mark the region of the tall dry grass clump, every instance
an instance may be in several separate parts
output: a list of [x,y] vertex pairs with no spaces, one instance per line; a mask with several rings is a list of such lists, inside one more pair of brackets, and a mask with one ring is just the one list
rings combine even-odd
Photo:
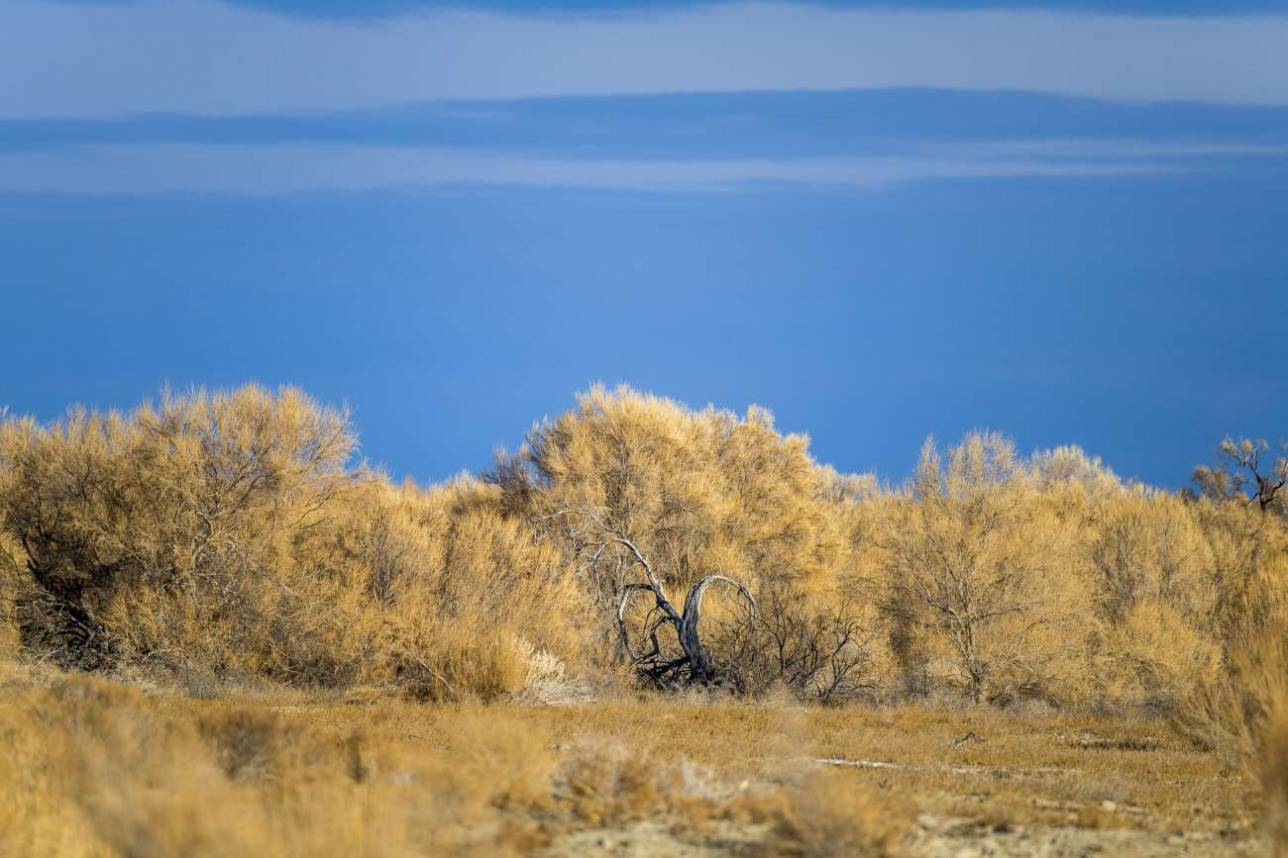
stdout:
[[6,536],[0,535],[0,664],[17,659],[21,652],[21,637],[19,631],[16,603],[19,592],[23,589],[24,577],[21,573],[21,551]]
[[463,714],[435,745],[399,738],[398,730],[368,732],[346,725],[279,715],[270,707],[218,702],[180,708],[103,679],[71,677],[47,687],[10,687],[0,702],[0,728],[8,744],[0,768],[0,852],[5,855],[114,856],[197,856],[204,858],[326,856],[520,855],[546,841],[534,814],[549,805],[554,762],[539,731],[501,716],[479,723]]
[[1266,719],[1261,728],[1261,761],[1258,767],[1268,806],[1267,813],[1270,835],[1275,848],[1280,855],[1288,854],[1288,678],[1288,656],[1284,652],[1282,637],[1278,642],[1273,669],[1277,678],[1271,686],[1271,693],[1266,702]]
[[[1265,816],[1278,854],[1288,854],[1288,537],[1281,519],[1264,515],[1247,522],[1235,504],[1217,503],[1204,507],[1208,519],[1226,523],[1220,532],[1228,538],[1233,531],[1244,538],[1237,543],[1232,539],[1219,543],[1223,571],[1231,577],[1223,583],[1214,622],[1223,648],[1222,671],[1198,684],[1177,721],[1197,743],[1221,753],[1229,762],[1245,770],[1263,786]],[[1243,526],[1237,532],[1230,523],[1231,516]]]

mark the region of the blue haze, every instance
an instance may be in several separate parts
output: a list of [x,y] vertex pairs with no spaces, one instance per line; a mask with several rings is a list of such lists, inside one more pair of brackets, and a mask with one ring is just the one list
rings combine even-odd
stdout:
[[[427,481],[486,466],[496,445],[514,447],[534,420],[570,407],[573,393],[597,381],[629,384],[696,405],[768,406],[784,430],[810,432],[816,456],[842,469],[902,478],[928,432],[949,441],[981,425],[1011,433],[1025,450],[1077,442],[1127,476],[1178,486],[1225,433],[1288,436],[1288,107],[1113,101],[1024,92],[897,88],[457,101],[299,114],[204,116],[168,113],[0,122],[0,403],[51,420],[70,402],[125,408],[171,385],[298,384],[321,399],[352,406],[366,455],[396,475]],[[716,163],[742,159],[787,164],[829,158],[971,157],[977,146],[1035,146],[1025,163],[1116,165],[1123,173],[910,178],[866,188],[797,181],[586,189],[559,180],[542,187],[471,181],[361,190],[250,194],[204,191],[90,193],[65,163],[50,192],[30,194],[4,185],[5,167],[48,170],[46,155],[88,164],[96,147],[132,146],[164,156],[163,143],[248,149],[333,143],[419,147],[530,162]],[[1104,4],[1093,0],[1041,6],[1102,13],[1233,15],[1284,11],[1276,2]],[[314,18],[361,18],[353,4],[253,3]],[[562,17],[603,12],[603,6],[569,0],[545,4]],[[382,0],[361,14],[381,16],[434,6]],[[963,2],[899,4],[911,9],[960,9]],[[525,5],[475,1],[470,8],[521,10]]]

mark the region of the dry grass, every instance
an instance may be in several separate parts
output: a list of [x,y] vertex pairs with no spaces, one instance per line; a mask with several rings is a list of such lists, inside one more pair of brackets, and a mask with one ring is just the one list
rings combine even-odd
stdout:
[[0,732],[9,751],[0,764],[0,854],[78,856],[372,856],[571,853],[607,832],[652,831],[640,849],[671,848],[676,854],[843,855],[917,853],[918,819],[965,819],[985,830],[1055,827],[1246,835],[1253,830],[1258,784],[1228,768],[1217,754],[1197,751],[1163,722],[1066,717],[1043,711],[1015,715],[988,709],[838,708],[647,698],[555,707],[452,705],[319,698],[289,691],[238,698],[201,699],[142,690],[106,680],[11,667],[0,689]]

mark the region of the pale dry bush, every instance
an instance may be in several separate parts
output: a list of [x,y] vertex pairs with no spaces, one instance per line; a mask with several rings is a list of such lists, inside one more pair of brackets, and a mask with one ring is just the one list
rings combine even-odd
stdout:
[[526,667],[522,686],[514,696],[516,702],[532,704],[553,705],[587,701],[591,695],[586,681],[571,676],[565,663],[554,653],[536,647],[527,641],[519,640],[521,650],[526,656]]
[[810,458],[805,437],[777,433],[768,412],[753,407],[744,417],[710,408],[698,412],[666,399],[644,395],[623,387],[613,391],[595,388],[578,398],[578,408],[535,428],[517,455],[501,457],[490,479],[502,488],[506,510],[527,520],[561,551],[586,591],[594,596],[596,607],[592,621],[603,643],[599,651],[613,656],[616,631],[611,621],[622,585],[642,579],[633,556],[614,536],[630,538],[650,561],[664,585],[679,593],[703,575],[724,573],[752,587],[787,581],[804,588],[830,587],[846,564],[848,546],[841,508],[853,501],[838,490],[839,477]]
[[1216,750],[1254,773],[1261,766],[1259,744],[1276,682],[1281,682],[1282,668],[1274,657],[1274,642],[1284,639],[1288,621],[1288,535],[1281,523],[1270,517],[1252,513],[1241,499],[1215,501],[1204,499],[1194,504],[1213,556],[1213,576],[1217,591],[1215,606],[1210,621],[1212,636],[1222,646],[1222,674],[1215,679],[1198,684],[1177,720],[1199,746]]
[[1,583],[29,653],[68,665],[170,674],[194,689],[216,689],[222,681],[269,681],[302,686],[403,685],[419,696],[492,699],[521,689],[528,666],[519,638],[566,659],[576,660],[585,637],[577,621],[581,596],[570,580],[557,549],[540,541],[525,523],[499,513],[500,490],[466,479],[428,491],[392,486],[380,475],[352,462],[356,441],[345,415],[319,406],[289,388],[275,394],[253,387],[226,394],[167,395],[159,408],[143,407],[126,416],[73,410],[62,423],[43,428],[31,421],[11,421],[0,426],[0,503],[4,530],[20,550],[3,551]]
[[535,649],[565,664],[580,662],[586,637],[578,619],[587,612],[587,603],[568,573],[557,548],[539,540],[525,522],[503,516],[497,508],[499,489],[466,479],[416,496],[411,504],[422,545],[408,556],[397,571],[383,575],[381,627],[374,631],[380,656],[371,667],[368,681],[401,685],[422,699],[492,699],[521,692],[527,682]]
[[1141,710],[1173,716],[1199,685],[1217,680],[1223,671],[1220,648],[1216,643],[1201,636],[1179,612],[1163,603],[1150,602],[1136,605],[1121,619],[1105,626],[1095,636],[1090,652],[1089,702],[1096,708],[1115,710]]
[[1276,855],[1288,855],[1288,644],[1282,631],[1288,625],[1288,612],[1281,617],[1284,624],[1236,657],[1228,674],[1200,687],[1178,721],[1200,745],[1216,751],[1259,783],[1262,790],[1262,814]]
[[[698,411],[623,387],[613,391],[597,388],[578,398],[578,408],[535,428],[515,457],[501,456],[491,478],[504,492],[506,508],[527,520],[561,551],[594,604],[590,625],[602,643],[597,649],[601,673],[621,657],[614,617],[623,586],[645,578],[626,539],[638,548],[676,601],[698,579],[718,572],[746,584],[768,606],[757,614],[747,614],[745,602],[718,589],[706,598],[702,623],[720,686],[755,695],[780,682],[807,696],[828,701],[869,689],[873,631],[865,626],[872,613],[845,594],[856,561],[851,526],[862,499],[876,494],[875,480],[842,476],[812,460],[805,436],[779,434],[768,411],[753,407],[743,416],[710,408]],[[648,643],[648,629],[657,616],[643,597],[630,605],[628,638]],[[680,656],[679,643],[665,632],[657,638],[664,660]]]
[[1068,638],[1089,598],[1082,581],[1061,572],[1068,549],[1067,530],[1036,493],[1011,442],[995,434],[975,434],[947,452],[946,461],[931,442],[923,450],[911,493],[886,507],[880,567],[874,586],[890,625],[891,646],[911,688],[925,692],[942,683],[958,689],[969,699],[1004,701],[1049,691],[1050,680],[1072,672]]
[[1089,577],[1094,600],[1088,621],[1088,680],[1084,695],[1096,706],[1144,708],[1171,715],[1200,683],[1211,681],[1221,670],[1222,648],[1212,623],[1218,589],[1213,553],[1193,505],[1168,494],[1135,488],[1103,496],[1086,506],[1081,527],[1086,531],[1080,556],[1083,567],[1074,571]]
[[943,455],[928,445],[910,489],[865,501],[863,585],[885,612],[889,640],[907,691],[926,695],[946,685],[970,697],[1004,704],[1031,695],[1057,705],[1175,715],[1202,685],[1227,672],[1232,623],[1255,556],[1271,556],[1258,532],[1282,530],[1281,524],[1240,503],[1199,502],[1120,481],[1080,450],[1065,448],[1022,460],[1005,437],[976,433]]
[[21,642],[16,605],[19,595],[25,584],[23,577],[20,573],[20,551],[4,534],[0,534],[0,664],[18,659],[21,649]]
[[1281,593],[1279,605],[1282,623],[1276,631],[1267,633],[1248,651],[1237,657],[1233,676],[1227,677],[1225,687],[1209,685],[1203,701],[1209,708],[1199,710],[1206,718],[1201,736],[1208,741],[1216,741],[1218,750],[1224,752],[1260,783],[1264,800],[1263,816],[1275,855],[1288,855],[1288,639],[1283,630],[1288,627],[1288,607]]
[[1267,815],[1278,850],[1288,855],[1288,742],[1288,653],[1283,649],[1288,636],[1288,520],[1272,512],[1258,513],[1242,496],[1222,501],[1206,498],[1192,504],[1212,553],[1215,602],[1210,621],[1211,636],[1221,644],[1222,675],[1199,684],[1176,719],[1200,746],[1215,749],[1259,779],[1266,792]]
[[1282,637],[1270,645],[1278,647],[1273,650],[1272,679],[1267,690],[1265,722],[1261,726],[1259,772],[1268,807],[1266,815],[1274,847],[1279,855],[1288,855],[1288,655],[1285,651],[1285,644]]
[[[326,619],[312,615],[323,605],[331,581],[311,581],[299,558],[312,533],[358,477],[345,469],[355,444],[344,415],[318,406],[289,389],[276,396],[255,387],[229,394],[166,396],[158,408],[144,406],[127,416],[72,410],[62,422],[45,428],[25,419],[0,426],[0,499],[5,531],[23,547],[22,564],[32,586],[20,606],[20,623],[33,648],[54,654],[61,663],[96,667],[117,660],[171,662],[190,659],[189,647],[201,646],[200,660],[217,668],[287,676],[314,666],[295,662],[293,644],[310,645],[309,634]],[[283,634],[281,617],[299,618],[290,636]]]
[[1097,457],[1089,454],[1076,445],[1066,445],[1048,450],[1037,451],[1029,458],[1028,467],[1035,486],[1040,491],[1061,491],[1074,487],[1093,497],[1116,496],[1124,486],[1123,481]]
[[1192,505],[1170,494],[1137,490],[1116,493],[1088,506],[1086,527],[1089,532],[1086,555],[1096,587],[1099,614],[1112,621],[1120,620],[1137,605],[1152,602],[1170,605],[1194,625],[1209,621],[1214,604],[1213,556]]
[[524,447],[482,480],[466,476],[429,489],[396,485],[354,460],[355,438],[346,416],[289,389],[275,393],[252,387],[230,393],[171,396],[127,415],[74,411],[53,427],[11,418],[0,427],[0,611],[10,617],[0,643],[12,647],[14,624],[28,656],[131,674],[170,674],[196,693],[214,694],[226,683],[369,688],[436,700],[560,699],[593,680],[616,677],[621,660],[614,619],[622,584],[641,579],[637,561],[617,536],[633,539],[675,597],[700,576],[720,572],[746,582],[762,603],[758,615],[717,592],[709,601],[703,631],[726,686],[754,695],[784,684],[799,695],[825,701],[948,693],[1003,705],[1032,696],[1056,705],[1172,712],[1232,668],[1237,641],[1260,608],[1247,588],[1281,548],[1285,523],[1238,500],[1188,499],[1126,483],[1081,450],[1067,447],[1022,458],[1004,436],[977,432],[942,453],[929,444],[910,483],[896,488],[838,473],[812,460],[805,437],[778,433],[767,411],[696,410],[624,388],[586,392],[575,409],[533,429]]
[[779,839],[775,845],[779,854],[801,856],[805,858],[843,858],[847,856],[885,856],[901,854],[903,843],[911,827],[912,812],[892,797],[844,772],[822,770],[809,774],[798,787],[789,793],[787,803],[776,813],[775,832]]
[[558,772],[554,787],[575,818],[585,824],[596,827],[624,826],[634,822],[668,813],[679,796],[677,790],[679,771],[656,758],[646,757],[618,743],[591,742],[582,744]]

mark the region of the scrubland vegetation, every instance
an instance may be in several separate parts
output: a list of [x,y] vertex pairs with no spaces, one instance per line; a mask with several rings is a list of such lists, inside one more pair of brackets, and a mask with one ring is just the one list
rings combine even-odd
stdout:
[[[923,817],[984,819],[1005,826],[1061,823],[1231,832],[1259,815],[1272,841],[1288,845],[1288,465],[1262,442],[1227,440],[1184,493],[1131,484],[1076,447],[1022,455],[1006,437],[981,431],[945,448],[928,441],[907,485],[839,473],[811,459],[805,437],[780,435],[767,412],[698,411],[626,389],[594,389],[482,474],[427,488],[395,484],[359,460],[350,419],[294,390],[171,395],[127,414],[73,411],[52,426],[10,416],[0,426],[0,657],[5,661],[0,730],[12,752],[0,765],[0,853],[81,855],[395,855],[580,849],[577,833],[666,818],[718,853],[857,854],[933,849]],[[1002,780],[945,796],[944,777],[978,778],[1005,769]]]

